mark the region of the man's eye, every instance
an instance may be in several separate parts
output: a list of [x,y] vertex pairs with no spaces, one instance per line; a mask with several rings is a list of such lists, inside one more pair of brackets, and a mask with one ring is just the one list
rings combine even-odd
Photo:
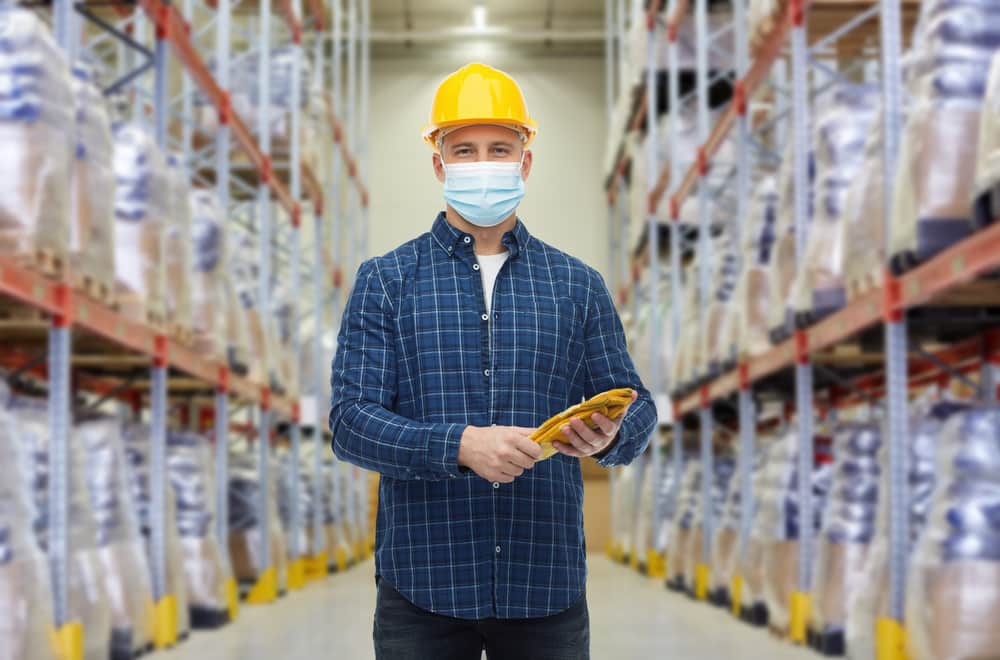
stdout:
[[494,153],[499,156],[505,156],[509,155],[510,152],[511,151],[505,148],[495,148]]

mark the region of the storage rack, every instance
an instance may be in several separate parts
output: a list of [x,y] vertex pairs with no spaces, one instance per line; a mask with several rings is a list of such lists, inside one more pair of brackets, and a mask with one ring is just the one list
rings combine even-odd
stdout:
[[[370,70],[367,35],[370,23],[369,0],[309,0],[308,34],[301,20],[301,0],[262,0],[255,4],[216,0],[207,9],[185,0],[181,7],[166,0],[96,3],[53,0],[50,13],[56,38],[71,63],[83,54],[119,77],[112,86],[151,106],[153,132],[159,147],[177,149],[192,180],[215,189],[228,223],[239,223],[255,231],[260,239],[260,305],[267,315],[271,263],[278,262],[278,275],[296,291],[308,282],[314,295],[301,312],[293,296],[295,372],[299,367],[301,321],[311,316],[316,357],[323,355],[323,334],[333,332],[341,311],[346,270],[352,270],[366,250],[367,191],[364,176],[367,171],[367,101]],[[316,444],[314,471],[318,477],[330,435],[321,432],[322,417],[302,420],[302,403],[309,398],[312,410],[328,399],[327,362],[316,359],[314,372],[294,377],[304,385],[282,393],[233,371],[227,363],[205,358],[159,323],[138,321],[72,287],[65,272],[45,275],[13,256],[0,256],[0,295],[10,304],[42,313],[38,320],[3,320],[4,347],[0,363],[15,373],[48,383],[50,492],[49,551],[52,579],[55,640],[65,657],[78,657],[82,629],[68,614],[68,447],[74,390],[148,409],[152,436],[151,569],[157,621],[155,640],[159,648],[176,643],[176,599],[165,588],[166,434],[171,398],[189,420],[191,403],[200,406],[203,420],[214,418],[217,532],[221,548],[228,548],[228,435],[242,425],[227,421],[242,408],[254,412],[262,494],[267,495],[267,466],[276,422],[287,421],[294,459],[289,587],[302,587],[306,570],[325,576],[328,556],[309,557],[297,544],[304,521],[298,500],[302,427],[309,425]],[[249,46],[239,57],[257,57],[261,99],[269,98],[271,43],[277,31],[291,46],[294,62],[288,163],[272,162],[267,102],[262,104],[257,134],[230,104],[233,31],[241,31]],[[310,40],[314,86],[322,89],[328,104],[325,117],[333,137],[330,172],[315,172],[302,164],[299,127],[302,121],[300,75]],[[218,129],[210,142],[196,147],[194,137],[196,95],[217,111]],[[268,603],[278,597],[274,567],[266,570],[247,598],[249,602]],[[362,519],[367,480],[356,469],[346,475],[357,521]],[[267,558],[268,507],[262,496],[258,512],[263,528],[261,554]],[[170,69],[181,67],[181,94],[173,99],[167,91]],[[312,257],[303,251],[302,221],[311,217],[313,228]],[[281,15],[285,30],[272,30],[272,13]],[[345,230],[353,231],[350,250],[341,249]],[[368,552],[369,538],[353,549],[357,556]],[[345,51],[348,82],[345,91],[342,79]],[[134,370],[148,367],[146,383]],[[192,25],[197,12],[212,14]],[[214,46],[214,65],[205,63]]]
[[[657,292],[661,250],[666,242],[673,302],[669,338],[676,352],[681,320],[681,206],[690,195],[697,195],[699,213],[697,253],[702,266],[696,282],[704,311],[709,282],[706,270],[710,204],[707,176],[724,138],[736,130],[736,161],[730,184],[737,190],[736,233],[747,223],[752,150],[758,149],[748,111],[750,97],[765,86],[777,98],[787,97],[788,109],[770,120],[791,119],[797,259],[802,257],[808,209],[809,98],[818,91],[818,77],[835,75],[822,63],[822,49],[835,45],[879,64],[884,136],[885,246],[891,246],[892,186],[900,141],[902,84],[900,70],[904,23],[911,26],[920,3],[915,0],[789,0],[752,58],[748,43],[747,0],[732,0],[732,23],[710,34],[707,28],[707,0],[636,3],[632,15],[646,21],[648,55],[644,81],[632,89],[624,79],[625,2],[607,0],[608,116],[616,94],[633,94],[632,110],[625,124],[627,133],[646,128],[647,181],[631,181],[647,189],[646,236],[636,249],[617,238],[631,220],[622,204],[631,160],[623,141],[606,180],[611,237],[611,270],[620,305],[639,304],[641,271],[646,268],[649,291],[641,302],[652,307],[650,388],[660,401],[661,423],[672,424],[672,468],[679,483],[686,431],[698,431],[703,470],[711,472],[713,425],[737,422],[739,447],[738,486],[741,490],[740,553],[746,548],[752,498],[751,469],[758,423],[754,402],[763,397],[784,398],[798,417],[798,474],[807,474],[812,466],[814,421],[817,411],[883,398],[886,406],[890,511],[889,550],[890,618],[878,623],[880,658],[903,658],[903,615],[908,557],[907,473],[907,397],[910,389],[954,377],[977,387],[982,399],[997,400],[994,366],[1000,363],[995,319],[965,318],[945,337],[935,330],[934,310],[961,308],[970,295],[975,305],[997,305],[996,290],[981,279],[1000,268],[1000,226],[992,223],[909,271],[896,275],[887,262],[882,283],[848,301],[845,307],[814,324],[797,326],[791,337],[758,356],[741,356],[733,367],[700,375],[694,387],[681,388],[658,372],[660,344]],[[681,38],[694,42],[696,49],[697,104],[700,148],[690,168],[680,173],[676,136],[678,98],[678,42]],[[728,32],[733,35],[733,99],[710,130],[706,100],[710,74],[706,57],[716,38]],[[811,526],[803,525],[800,532],[798,589],[791,598],[789,638],[806,644],[814,540]],[[669,163],[658,162],[656,131],[658,49],[666,45],[672,155]],[[710,480],[702,479],[705,545],[696,576],[695,596],[706,599],[712,536]],[[833,350],[851,341],[884,346],[884,351],[845,357]],[[808,480],[799,479],[799,519],[812,520],[812,496]],[[773,83],[779,60],[791,64],[791,82]],[[669,207],[669,234],[664,238],[656,213],[663,202]],[[696,35],[678,34],[686,13],[693,12]],[[667,467],[656,462],[651,469],[654,496]],[[929,337],[945,344],[931,352],[920,344]],[[651,551],[647,570],[656,576],[657,557]],[[978,384],[964,375],[980,371]]]

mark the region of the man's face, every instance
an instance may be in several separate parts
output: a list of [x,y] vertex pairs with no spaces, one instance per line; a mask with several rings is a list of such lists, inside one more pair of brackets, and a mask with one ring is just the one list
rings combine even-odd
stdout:
[[448,164],[485,161],[498,162],[519,162],[523,156],[522,178],[526,181],[531,170],[532,152],[524,149],[520,135],[514,130],[494,125],[470,125],[455,130],[446,135],[443,140],[439,154],[434,154],[433,163],[435,173],[439,181],[444,182],[445,178],[443,165]]

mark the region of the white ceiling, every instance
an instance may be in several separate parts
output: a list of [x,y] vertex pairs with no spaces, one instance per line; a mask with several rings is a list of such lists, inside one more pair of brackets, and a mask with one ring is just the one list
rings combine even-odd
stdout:
[[487,9],[487,23],[489,27],[518,29],[566,31],[581,30],[598,30],[603,28],[605,0],[372,0],[371,5],[373,29],[387,31],[415,30],[419,31],[449,29],[472,25],[472,8],[477,4],[484,4]]

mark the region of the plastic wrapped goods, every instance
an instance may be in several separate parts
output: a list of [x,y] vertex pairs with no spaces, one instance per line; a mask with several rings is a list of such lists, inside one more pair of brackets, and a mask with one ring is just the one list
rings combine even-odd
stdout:
[[[707,369],[709,373],[716,373],[734,363],[736,359],[736,345],[725,332],[726,318],[732,314],[733,306],[731,302],[736,288],[741,266],[741,257],[739,247],[733,239],[733,229],[729,221],[721,224],[723,228],[722,232],[714,241],[712,252],[712,280],[705,335]],[[731,218],[731,209],[727,207],[724,212]]]
[[699,462],[691,460],[686,464],[678,496],[677,504],[671,526],[671,542],[668,548],[668,578],[681,587],[693,588],[693,584],[685,584],[688,555],[687,551],[691,544],[695,509],[700,506],[701,466]]
[[86,480],[97,528],[97,554],[104,570],[103,575],[111,609],[112,625],[112,649],[115,658],[127,658],[146,649],[153,642],[153,599],[149,568],[134,503],[130,496],[121,425],[118,420],[102,418],[82,423],[76,427],[74,435],[86,454]]
[[743,581],[741,596],[741,611],[756,615],[760,623],[766,623],[763,613],[766,609],[764,588],[765,576],[763,558],[766,542],[757,527],[762,495],[767,487],[767,480],[770,476],[766,468],[769,460],[769,451],[774,442],[772,437],[762,436],[757,448],[752,479],[752,487],[754,495],[753,514],[744,552],[736,557],[734,570],[740,575]]
[[[147,557],[151,557],[151,513],[150,452],[152,441],[151,429],[145,424],[132,423],[124,426],[123,431],[131,497],[135,503],[141,529],[146,541]],[[177,498],[169,478],[166,483],[165,514],[166,523],[165,534],[165,595],[173,595],[178,603],[177,614],[177,634],[182,637],[190,632],[190,620],[183,554],[178,526]]]
[[225,321],[226,335],[226,351],[227,361],[233,371],[242,375],[250,374],[250,368],[252,351],[247,310],[243,306],[236,288],[233,282],[233,276],[228,272],[223,272],[220,277],[226,317]]
[[43,554],[33,531],[36,515],[32,494],[34,477],[33,457],[29,456],[27,462],[19,445],[17,421],[4,409],[0,408],[0,613],[0,660],[56,660],[49,642],[52,623],[51,597],[48,562]]
[[912,69],[906,81],[911,101],[905,126],[894,189],[891,253],[894,269],[901,270],[927,259],[970,233],[970,204],[973,198],[981,116],[988,72],[994,52],[1000,48],[1000,8],[993,3],[961,3],[939,0],[923,4],[924,16],[914,40]]
[[[635,551],[634,544],[633,524],[635,520],[636,490],[637,473],[641,465],[637,463],[616,469],[613,485],[612,530],[614,543],[624,556],[631,557]],[[349,536],[353,534],[349,520],[346,516],[342,519],[345,523],[345,531]]]
[[[685,584],[691,586],[695,584],[697,568],[699,564],[710,565],[711,557],[704,558],[704,538],[705,534],[704,515],[700,480],[699,478],[698,490],[694,495],[694,501],[691,509],[690,530],[687,547],[684,551],[684,576]],[[734,463],[732,457],[722,456],[716,456],[713,463],[714,470],[711,487],[712,505],[712,521],[718,521],[722,516],[725,495],[734,470]]]
[[[868,660],[875,656],[876,623],[878,619],[890,617],[888,564],[889,506],[888,496],[880,497],[876,529],[861,585],[848,602],[847,639],[847,654],[853,660]],[[941,401],[925,412],[921,409],[915,410],[910,419],[908,494],[909,498],[909,524],[911,548],[922,533],[926,523],[937,479],[935,461],[936,450],[942,426],[949,417],[965,409],[964,405]],[[888,493],[889,485],[888,462],[888,447],[884,442],[879,453],[879,462],[881,467],[880,492]]]
[[0,253],[34,255],[43,252],[56,261],[66,258],[69,239],[69,204],[68,185],[73,158],[74,102],[69,70],[61,50],[56,44],[47,26],[29,10],[6,6],[0,8],[0,73],[5,81],[0,94],[0,150],[4,155],[4,166],[0,182]]
[[732,479],[725,497],[722,515],[717,520],[712,543],[711,578],[710,591],[713,600],[720,601],[729,595],[730,584],[735,573],[738,556],[740,513],[742,499],[739,479]]
[[[797,465],[798,431],[791,425],[770,447],[766,464],[763,469],[758,497],[758,511],[751,534],[760,543],[763,569],[763,593],[771,625],[780,630],[787,629],[789,622],[788,607],[792,593],[798,590],[800,519],[798,497],[799,477]],[[812,485],[814,518],[811,522],[815,531],[820,529],[825,494],[829,489],[830,469],[822,463],[809,476]]]
[[226,355],[227,341],[227,302],[226,291],[227,281],[225,231],[225,215],[214,192],[206,190],[193,190],[189,197],[191,220],[191,234],[192,260],[188,280],[190,285],[192,329],[195,335],[195,346],[202,352],[217,358]]
[[[293,508],[295,501],[293,485],[293,455],[290,451],[281,453],[272,463],[277,481],[277,490],[278,510],[283,527],[287,530],[286,537],[290,555],[292,548],[292,528]],[[305,463],[300,457],[299,487],[298,502],[301,527],[299,531],[298,548],[300,553],[306,553],[310,547],[310,527],[312,506],[311,491],[311,483]]]
[[189,197],[191,193],[188,176],[179,154],[171,154],[167,157],[168,209],[167,222],[164,233],[165,275],[167,284],[166,291],[166,310],[170,322],[184,329],[190,329],[192,325],[192,297],[189,282],[192,270],[192,258],[191,229],[192,217]]
[[735,345],[737,354],[743,357],[759,355],[770,348],[768,319],[769,303],[768,266],[770,262],[775,235],[775,225],[778,200],[774,178],[767,176],[755,183],[749,214],[750,219],[744,237],[742,249],[742,267],[733,297],[732,311],[725,319],[721,333],[723,341]]
[[147,313],[162,319],[165,312],[165,236],[168,215],[172,204],[169,200],[169,177],[163,156],[150,135],[138,125],[121,124],[114,127],[115,148],[113,164],[116,184],[115,197],[115,228],[114,232],[115,266],[119,297],[123,309],[135,317],[142,317]]
[[1000,612],[1000,491],[1000,407],[984,406],[954,415],[947,420],[942,428],[937,451],[936,472],[939,480],[933,494],[930,513],[923,533],[915,546],[910,567],[906,599],[906,619],[911,656],[916,660],[944,660],[987,659],[1000,657],[1000,630],[996,625]]
[[992,61],[983,110],[981,114],[974,193],[976,200],[975,222],[979,225],[985,225],[993,222],[1000,211],[1000,199],[995,192],[1000,184],[1000,51],[997,51]]
[[199,628],[218,627],[228,621],[228,608],[226,586],[231,576],[228,563],[220,550],[214,528],[216,491],[211,452],[207,439],[197,434],[170,430],[167,435],[168,453],[168,475],[176,498],[177,522],[192,626]]
[[339,478],[339,472],[334,462],[328,460],[324,462],[322,469],[323,499],[323,520],[327,538],[326,545],[329,558],[331,562],[336,561],[339,569],[340,564],[345,563],[350,555],[350,550],[343,527],[343,521],[340,502],[342,497]]
[[256,241],[245,231],[237,230],[234,234],[233,248],[229,253],[228,265],[236,296],[242,309],[242,317],[240,321],[246,329],[248,339],[249,353],[250,377],[257,382],[269,383],[271,362],[269,350],[272,346],[270,319],[262,318],[259,306],[259,252]]
[[683,475],[683,465],[679,473],[676,471],[671,457],[664,458],[663,476],[657,490],[657,516],[654,520],[652,534],[655,550],[661,554],[667,551],[671,544],[672,521],[677,511],[681,482]]
[[843,646],[849,605],[864,586],[865,567],[875,535],[880,493],[879,484],[880,469],[878,454],[881,444],[881,433],[878,425],[860,423],[842,424],[835,433],[833,479],[822,528],[818,541],[814,568],[813,603],[809,624],[810,628],[835,648]]
[[[68,516],[67,538],[69,551],[67,592],[69,621],[80,621],[86,630],[84,655],[87,660],[106,660],[111,653],[112,623],[103,565],[99,556],[97,544],[98,535],[86,481],[85,456],[80,444],[71,440],[68,447],[68,482],[67,486]],[[35,509],[34,529],[37,540],[43,551],[48,551],[48,519],[50,508],[48,483],[49,477],[48,447],[49,435],[47,401],[16,396],[10,403],[16,436],[20,446],[21,457]]]
[[637,505],[634,513],[633,536],[632,547],[639,563],[645,564],[648,552],[652,547],[652,539],[653,491],[651,484],[653,473],[653,462],[650,458],[641,464],[642,476],[639,483],[639,492],[637,496]]
[[73,89],[75,97],[76,135],[76,147],[70,184],[70,222],[69,245],[72,267],[75,274],[87,277],[111,291],[115,281],[114,222],[115,182],[112,165],[114,147],[107,106],[101,93],[94,81],[89,67],[78,63],[73,68]]
[[813,320],[821,318],[842,307],[846,301],[842,265],[841,223],[844,217],[848,188],[863,166],[865,141],[876,115],[878,89],[871,85],[844,84],[837,85],[828,99],[820,104],[823,109],[815,121],[814,146],[816,157],[816,177],[813,194],[817,204],[810,228],[802,266],[798,271],[791,295],[796,313],[808,315]]
[[[229,486],[229,549],[233,572],[237,580],[246,583],[254,583],[269,566],[264,566],[264,559],[261,555],[260,522],[258,515],[258,504],[260,483],[255,454],[233,453],[230,457]],[[286,544],[277,505],[276,475],[272,471],[269,475],[268,519],[270,566],[276,569],[279,588],[283,590],[287,584],[287,563]]]
[[864,159],[858,174],[849,185],[845,200],[843,220],[840,224],[842,236],[840,240],[840,268],[844,278],[848,299],[881,285],[885,264],[884,182],[885,178],[883,159],[883,120],[880,114],[871,125],[864,149]]

